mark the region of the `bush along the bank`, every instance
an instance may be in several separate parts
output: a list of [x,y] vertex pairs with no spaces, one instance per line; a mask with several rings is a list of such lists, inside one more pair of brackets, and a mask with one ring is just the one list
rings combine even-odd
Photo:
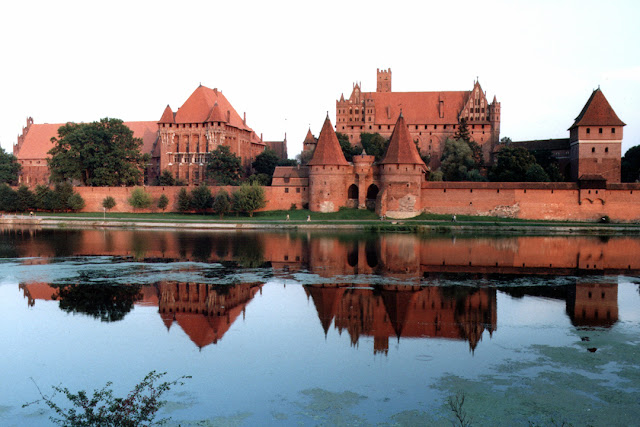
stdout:
[[10,213],[39,211],[52,212],[76,212],[83,209],[85,205],[85,201],[78,193],[74,192],[73,187],[68,183],[59,183],[52,189],[46,186],[37,186],[34,191],[23,185],[16,190],[14,190],[6,184],[0,185],[0,211]]

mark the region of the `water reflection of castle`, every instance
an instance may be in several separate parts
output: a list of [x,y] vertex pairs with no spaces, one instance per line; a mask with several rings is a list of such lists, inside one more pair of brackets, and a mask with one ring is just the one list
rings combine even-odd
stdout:
[[[314,303],[322,327],[327,335],[332,323],[339,333],[348,333],[352,345],[357,346],[362,336],[374,337],[374,353],[388,353],[389,339],[414,338],[441,338],[466,341],[473,352],[486,331],[491,335],[497,328],[497,304],[496,287],[375,285],[375,287],[317,284],[303,286],[307,295]],[[160,282],[153,285],[138,287],[135,305],[155,306],[168,330],[176,323],[197,347],[201,348],[218,342],[240,316],[244,317],[247,306],[263,286],[258,283],[219,285],[196,283]],[[583,282],[560,287],[538,286],[500,289],[516,297],[533,295],[565,300],[567,314],[575,326],[612,326],[618,319],[617,292],[617,278],[595,283]],[[60,300],[60,287],[43,283],[19,284],[30,307],[38,300]],[[83,312],[89,304],[80,302],[78,311]],[[109,295],[110,300],[118,299],[117,295]],[[107,316],[107,318],[122,318],[117,316]],[[95,311],[87,313],[96,316]]]
[[426,287],[412,286],[380,286],[373,289],[341,286],[307,285],[304,289],[314,302],[321,323],[326,335],[333,320],[336,329],[341,333],[345,331],[349,334],[352,345],[357,345],[361,336],[371,336],[374,340],[374,353],[388,353],[389,338],[447,338],[468,341],[471,349],[475,349],[485,329],[491,334],[497,327],[496,292],[493,288]]
[[[617,321],[617,274],[640,274],[640,239],[620,238],[575,237],[567,238],[543,237],[476,238],[472,239],[446,237],[425,239],[414,235],[342,235],[338,236],[274,233],[203,233],[147,231],[35,230],[19,233],[14,230],[3,230],[0,236],[1,247],[12,249],[6,256],[24,258],[27,263],[46,263],[49,258],[60,256],[106,256],[149,261],[189,261],[230,263],[235,267],[272,267],[276,275],[286,277],[296,271],[306,271],[318,276],[328,284],[306,285],[305,290],[314,303],[323,328],[327,333],[332,322],[339,332],[346,331],[355,346],[363,335],[374,337],[374,352],[386,352],[389,338],[437,337],[468,340],[471,350],[475,349],[484,332],[492,333],[496,328],[496,288],[483,286],[497,275],[506,286],[498,288],[511,296],[538,295],[566,301],[566,311],[575,326],[609,326]],[[176,283],[162,282],[150,287],[142,287],[136,304],[156,305],[168,329],[176,322],[198,347],[218,342],[262,286],[258,284],[219,286],[196,283]],[[508,282],[517,275],[561,275],[576,276],[575,286],[509,287]],[[461,274],[482,286],[470,288],[436,287],[441,275]],[[37,299],[51,299],[53,293],[47,284],[23,284],[30,305]],[[351,288],[353,282],[366,283],[360,288]],[[593,275],[603,275],[598,281],[591,279]],[[386,283],[369,288],[368,283]]]

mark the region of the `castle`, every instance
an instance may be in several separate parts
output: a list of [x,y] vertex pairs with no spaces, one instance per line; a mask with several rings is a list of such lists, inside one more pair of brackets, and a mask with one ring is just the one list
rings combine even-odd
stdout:
[[[263,141],[247,124],[246,113],[241,117],[226,98],[221,91],[200,85],[175,113],[168,104],[159,121],[125,122],[137,138],[141,138],[143,143],[141,151],[150,155],[151,161],[145,173],[145,183],[151,184],[163,170],[169,170],[175,178],[192,185],[202,183],[205,177],[207,154],[221,145],[229,147],[231,152],[240,157],[243,167],[248,171],[254,158],[267,148],[271,148],[282,158],[287,158],[286,135],[283,141]],[[57,129],[64,124],[35,124],[31,116],[13,148],[13,153],[22,167],[19,183],[29,186],[48,185],[50,172],[47,164],[48,152],[53,146],[51,139],[57,137]]]
[[394,131],[397,118],[402,111],[412,141],[418,141],[420,153],[431,156],[430,167],[434,169],[439,167],[445,141],[453,137],[462,118],[467,121],[471,138],[482,147],[485,161],[489,162],[500,135],[500,105],[495,96],[490,104],[477,79],[470,91],[406,92],[392,92],[392,69],[384,70],[377,69],[377,87],[375,92],[363,92],[359,83],[354,83],[351,95],[346,100],[343,94],[336,103],[336,131],[347,135],[352,144],[360,144],[360,133],[378,133],[388,139]]

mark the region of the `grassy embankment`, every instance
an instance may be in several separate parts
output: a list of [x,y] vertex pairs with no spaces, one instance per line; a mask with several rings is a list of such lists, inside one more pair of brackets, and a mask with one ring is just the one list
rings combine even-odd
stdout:
[[[338,226],[355,226],[367,231],[382,232],[437,232],[444,233],[454,231],[481,233],[508,232],[514,233],[541,232],[548,229],[550,233],[566,232],[576,233],[604,233],[621,234],[625,233],[640,234],[640,224],[607,224],[591,222],[533,220],[479,216],[458,215],[455,222],[451,222],[451,215],[429,214],[422,214],[415,218],[399,220],[387,219],[383,221],[372,211],[353,209],[343,209],[333,213],[320,213],[301,210],[256,212],[253,216],[231,213],[222,218],[214,214],[148,213],[109,213],[105,214],[101,212],[64,214],[56,213],[38,213],[37,217],[45,219],[55,219],[67,221],[102,221],[136,223],[134,222],[184,224],[194,223],[253,224],[262,224],[277,227],[281,225],[288,228],[332,224]],[[289,221],[285,220],[289,214]],[[311,221],[306,221],[309,216]]]

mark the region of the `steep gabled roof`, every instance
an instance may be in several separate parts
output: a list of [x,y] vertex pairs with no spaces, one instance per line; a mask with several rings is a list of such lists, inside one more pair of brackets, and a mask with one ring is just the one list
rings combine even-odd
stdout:
[[327,117],[320,133],[313,157],[307,164],[311,166],[318,165],[330,165],[347,166],[349,165],[344,156],[335,132],[328,116]]
[[625,126],[626,124],[620,120],[608,102],[601,90],[599,88],[594,90],[578,117],[576,118],[574,124],[568,129],[572,129],[578,126]]
[[174,114],[169,105],[168,104],[164,111],[160,120],[158,123],[174,123],[175,119]]
[[[366,99],[373,99],[376,111],[374,125],[392,125],[402,110],[405,115],[406,122],[410,124],[457,124],[459,116],[471,91],[442,91],[440,92],[366,92],[361,95]],[[441,118],[440,111],[440,104],[442,100],[443,113]]]
[[410,135],[402,113],[401,112],[397,120],[397,121],[384,157],[380,164],[418,164],[426,167],[418,152],[417,148]]
[[[218,104],[224,118],[228,125],[241,129],[251,131],[230,103],[222,93],[216,89],[211,89],[201,85],[196,89],[178,110],[175,115],[175,123],[205,123],[209,117],[216,103]],[[229,117],[227,121],[227,112],[229,112]]]

